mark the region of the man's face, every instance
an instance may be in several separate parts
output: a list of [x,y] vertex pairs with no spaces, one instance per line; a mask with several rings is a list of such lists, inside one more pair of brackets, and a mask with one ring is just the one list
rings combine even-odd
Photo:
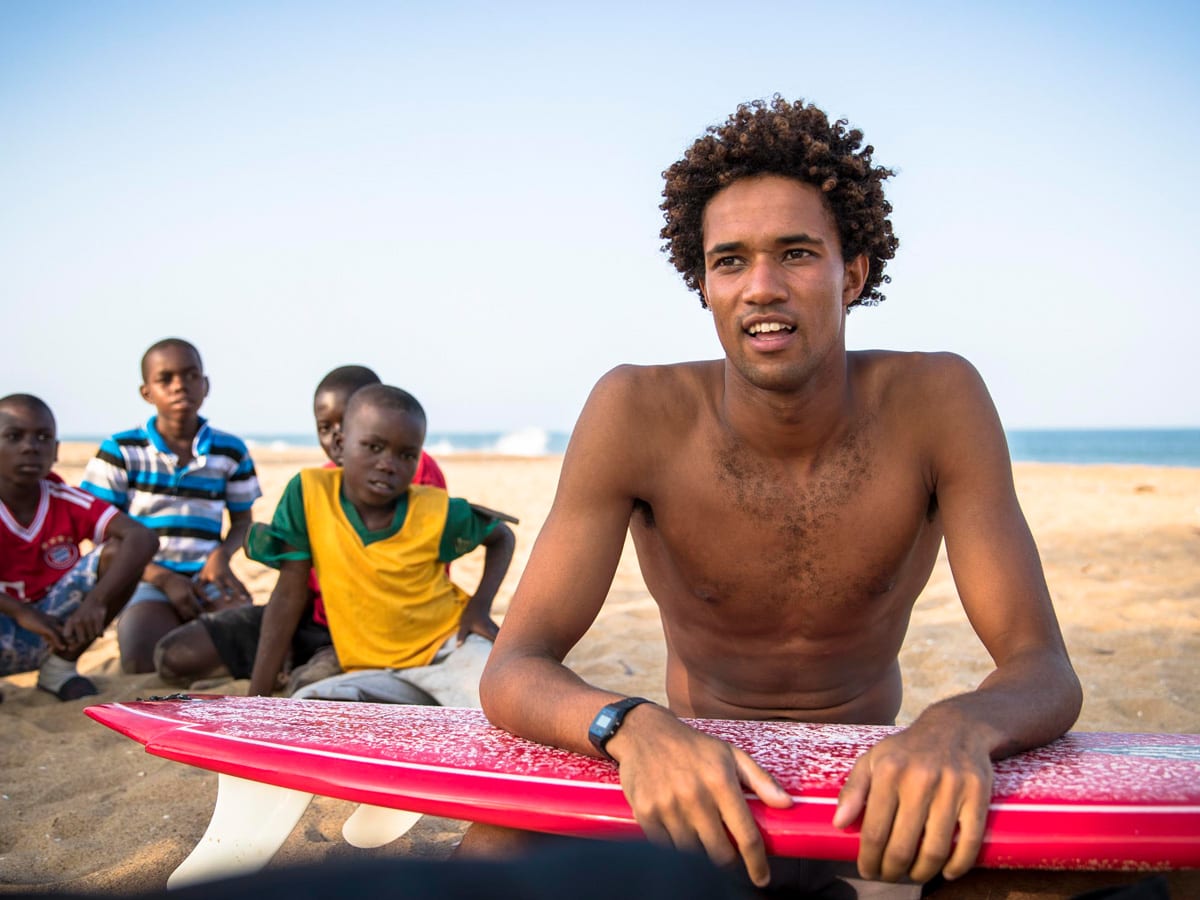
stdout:
[[401,410],[369,403],[362,403],[352,408],[335,440],[335,446],[340,449],[343,469],[343,488],[347,498],[359,509],[389,507],[407,490],[415,474],[425,435],[425,423],[421,419]]
[[341,432],[345,411],[349,396],[349,392],[345,390],[322,390],[317,393],[314,399],[314,416],[319,443],[329,459],[336,463],[340,461],[335,454],[335,438]]
[[786,391],[804,387],[824,362],[844,351],[844,311],[862,289],[867,270],[866,256],[844,263],[835,223],[817,187],[783,176],[765,175],[741,179],[718,192],[706,206],[702,220],[705,264],[702,288],[727,357],[736,372],[759,389]]
[[196,417],[208,391],[208,381],[203,372],[199,358],[190,348],[174,345],[169,345],[150,354],[146,361],[145,381],[140,390],[142,397],[156,408],[159,417],[174,420],[185,420]]
[[57,457],[56,427],[53,417],[44,411],[22,403],[6,405],[0,409],[0,483],[7,487],[31,487],[48,475]]

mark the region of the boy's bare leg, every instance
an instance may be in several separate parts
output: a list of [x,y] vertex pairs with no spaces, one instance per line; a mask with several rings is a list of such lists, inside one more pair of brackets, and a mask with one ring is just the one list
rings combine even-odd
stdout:
[[206,627],[198,620],[193,620],[169,632],[156,644],[153,655],[154,667],[160,678],[169,683],[178,684],[188,684],[198,679],[232,675],[219,654]]
[[154,655],[155,647],[164,636],[181,625],[181,620],[170,603],[156,602],[137,603],[127,608],[118,621],[118,639],[122,672],[129,674],[155,672]]

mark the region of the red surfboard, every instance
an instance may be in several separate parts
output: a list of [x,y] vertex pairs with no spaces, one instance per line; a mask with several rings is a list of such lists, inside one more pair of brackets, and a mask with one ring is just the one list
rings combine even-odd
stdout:
[[[615,764],[526,741],[490,725],[480,710],[257,698],[197,697],[99,705],[84,710],[90,717],[145,745],[150,754],[296,793],[305,806],[313,793],[391,810],[398,809],[545,832],[614,839],[642,836],[620,788]],[[1072,733],[1044,747],[998,762],[987,829],[977,865],[991,867],[1112,870],[1200,868],[1200,735]],[[795,800],[793,808],[778,811],[747,797],[770,854],[836,860],[856,859],[859,835],[830,826],[837,795],[856,758],[895,728],[766,721],[690,720],[694,726],[743,749],[774,775]]]

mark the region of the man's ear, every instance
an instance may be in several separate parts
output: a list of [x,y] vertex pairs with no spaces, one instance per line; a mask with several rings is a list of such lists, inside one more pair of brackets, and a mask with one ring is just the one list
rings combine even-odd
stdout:
[[697,288],[701,297],[702,307],[705,309],[711,309],[707,299],[706,285],[703,271],[697,277]]
[[210,383],[209,379],[207,375],[204,375],[204,398],[206,399],[209,393],[210,389]]
[[869,271],[869,259],[865,253],[861,253],[845,264],[843,292],[843,306],[847,307],[859,298],[864,288]]
[[139,393],[143,400],[149,403],[153,403],[150,396],[150,387],[144,383],[139,386]]
[[56,439],[54,447],[54,453],[52,462],[57,464],[59,457],[59,453],[60,443]]

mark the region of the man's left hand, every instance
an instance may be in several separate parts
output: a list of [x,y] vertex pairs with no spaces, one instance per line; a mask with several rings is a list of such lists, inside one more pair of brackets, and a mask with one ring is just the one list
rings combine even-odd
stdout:
[[835,827],[846,828],[862,816],[858,869],[863,878],[896,881],[906,876],[921,884],[941,872],[948,880],[963,876],[973,865],[982,843],[992,789],[993,771],[988,750],[966,730],[919,723],[882,741],[858,759],[841,792],[833,821]]

